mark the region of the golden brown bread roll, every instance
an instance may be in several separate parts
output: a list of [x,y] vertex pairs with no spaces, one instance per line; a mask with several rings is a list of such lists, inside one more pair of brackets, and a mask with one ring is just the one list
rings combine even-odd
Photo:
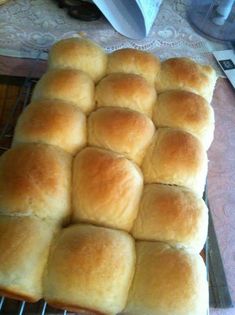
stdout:
[[166,60],[161,63],[161,70],[159,75],[157,76],[155,84],[157,92],[160,93],[168,90],[179,89],[189,91],[200,95],[206,99],[210,103],[212,99],[214,87],[216,82],[216,72],[211,66],[207,65],[201,65],[195,62],[189,58],[182,57],[180,58],[171,58]]
[[95,105],[94,100],[94,90],[95,92],[94,84],[90,77],[85,73],[81,71],[77,70],[63,69],[57,70],[52,70],[45,73],[37,83],[33,91],[32,100],[50,99],[57,100],[70,103],[76,106],[82,110],[86,114],[93,110]]
[[54,146],[39,144],[21,144],[5,152],[0,158],[0,214],[8,214],[27,215],[32,214],[41,218],[45,219],[49,218],[59,222],[66,221],[70,215],[71,174],[71,165],[72,159],[71,155]]
[[44,281],[44,297],[47,302],[54,306],[76,312],[84,311],[85,315],[88,312],[103,314],[117,314],[125,307],[128,293],[132,280],[134,272],[135,260],[135,247],[133,239],[127,233],[120,231],[88,225],[73,225],[64,229],[52,246],[46,271]]
[[108,74],[113,73],[131,73],[139,75],[146,79],[150,84],[154,84],[156,77],[159,73],[160,69],[160,61],[157,57],[152,54],[145,51],[129,48],[125,48],[123,49],[117,50],[108,55],[108,61],[107,72]]
[[142,166],[145,183],[161,183],[181,186],[189,188],[200,196],[202,196],[206,180],[208,159],[206,152],[198,139],[189,133],[178,129],[168,128],[159,128],[154,136],[154,140],[147,150]]
[[203,200],[191,191],[185,188],[175,186],[171,186],[159,184],[150,184],[145,186],[143,194],[141,199],[139,211],[132,230],[132,234],[135,239],[155,241],[161,241],[177,247],[183,247],[191,252],[198,253],[202,250],[206,240],[208,223],[208,210]]
[[134,161],[138,164],[142,162],[145,152],[153,137],[155,129],[151,119],[140,113],[128,109],[107,107],[108,108],[101,108],[91,113],[88,119],[88,143],[91,145],[101,147],[115,151]]
[[206,277],[206,269],[203,261],[200,255],[196,255],[190,254],[185,251],[172,248],[167,244],[155,242],[137,242],[136,246],[137,254],[136,269],[134,279],[129,294],[127,306],[121,314],[130,315],[154,315],[158,314],[165,315],[203,315],[207,314],[208,306],[208,285]]
[[46,265],[52,238],[56,230],[52,222],[49,223],[32,216],[18,217],[1,215],[0,220],[0,294],[16,299],[20,299],[31,302],[35,302],[42,298],[42,280],[44,269]]
[[107,62],[107,56],[101,47],[92,41],[87,39],[77,38],[70,38],[61,40],[54,44],[51,49],[49,53],[49,58],[48,62],[49,66],[49,69],[63,69],[67,68],[72,69],[81,70],[89,74],[92,79],[96,82],[100,80],[106,74]]
[[212,108],[204,98],[194,93],[188,91],[178,90],[171,90],[159,94],[156,104],[153,110],[153,120],[157,128],[158,127],[168,127],[179,128],[191,133],[198,138],[207,150],[211,144],[213,140],[214,128],[214,112]]
[[19,117],[15,130],[13,145],[20,143],[43,143],[57,146],[72,154],[76,154],[81,148],[85,146],[87,139],[86,116],[75,106],[61,101],[53,100],[43,100],[39,101],[35,101],[30,104]]
[[72,217],[73,222],[81,221],[95,224],[129,231],[132,227],[133,222],[136,217],[143,186],[143,182],[142,175],[139,169],[135,164],[118,154],[106,150],[90,147],[88,147],[79,152],[75,158],[73,166],[72,205],[73,212]]
[[99,82],[96,88],[95,96],[96,102],[98,107],[104,107],[108,106],[119,107],[124,107],[129,108],[133,110],[138,111],[152,118],[152,114],[153,106],[156,101],[156,92],[153,86],[150,85],[145,79],[140,76],[134,74],[116,73],[107,76]]
[[[151,54],[133,49],[123,49],[115,52],[107,56],[100,47],[89,41],[81,39],[69,39],[61,41],[53,46],[49,56],[49,70],[36,85],[33,95],[33,103],[22,115],[18,123],[14,140],[14,146],[0,158],[0,254],[3,247],[4,256],[0,261],[0,293],[32,301],[41,299],[41,277],[54,229],[59,224],[68,223],[71,214],[72,224],[54,238],[44,277],[44,298],[53,306],[87,314],[114,314],[122,312],[127,315],[204,315],[208,306],[208,294],[205,271],[201,258],[195,254],[202,248],[205,238],[208,217],[206,206],[199,197],[203,193],[207,170],[207,155],[198,138],[208,147],[212,139],[213,111],[202,97],[211,100],[216,79],[215,72],[208,66],[199,65],[186,58],[174,58],[161,63]],[[145,239],[152,242],[137,242],[138,261],[135,265],[135,245],[131,236],[119,229],[131,232],[138,239]],[[89,132],[89,145],[96,146],[83,149],[74,157],[72,170],[72,156],[86,144],[86,131]],[[172,128],[159,128],[153,138],[155,129],[151,119],[155,107],[154,119],[157,127],[167,126]],[[142,165],[146,185],[143,193],[143,175],[135,163]],[[84,114],[90,114],[88,130],[86,130]],[[155,87],[162,93],[156,107],[157,93]],[[163,186],[157,182],[191,188]],[[10,222],[23,221],[20,227]],[[158,243],[158,239],[169,244]],[[96,105],[100,108],[93,113]],[[95,90],[94,82],[99,82]],[[170,89],[182,90],[166,92]],[[74,224],[78,222],[94,224]],[[27,279],[27,267],[30,273]]]

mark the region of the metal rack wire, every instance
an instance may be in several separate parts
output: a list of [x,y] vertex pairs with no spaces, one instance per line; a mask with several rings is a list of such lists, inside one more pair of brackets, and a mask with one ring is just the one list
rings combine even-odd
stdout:
[[[69,313],[65,310],[57,310],[53,309],[47,305],[47,303],[43,301],[35,304],[31,304],[27,303],[24,301],[15,301],[8,299],[4,297],[1,297],[0,306],[0,314],[3,315],[50,315],[68,315],[73,313]],[[9,308],[10,303],[15,305]],[[5,309],[4,310],[4,305],[6,305]]]
[[28,104],[30,100],[31,94],[33,87],[37,80],[28,78],[26,78],[23,84],[15,104],[12,108],[9,114],[9,116],[6,123],[0,133],[0,154],[1,154],[6,151],[10,147],[12,138],[13,136],[15,124],[18,117],[22,111]]
[[[32,77],[34,70],[34,66],[33,66],[29,69],[28,74],[25,78],[15,104],[12,108],[6,123],[3,128],[0,132],[0,155],[4,152],[10,147],[12,138],[13,136],[15,125],[18,118],[18,117],[25,107],[29,104],[32,92],[34,86],[37,81],[37,79],[32,78]],[[37,62],[43,58],[48,54],[48,50],[46,49],[41,49],[43,50],[36,51],[35,54],[35,65],[37,65]]]

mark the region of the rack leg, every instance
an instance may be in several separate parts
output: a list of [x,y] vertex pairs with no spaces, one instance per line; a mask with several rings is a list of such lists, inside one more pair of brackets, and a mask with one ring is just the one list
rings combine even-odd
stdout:
[[46,313],[45,314],[46,310],[47,304],[45,301],[42,309],[41,315],[45,315]]
[[0,306],[0,311],[1,311],[3,304],[5,300],[5,298],[3,297],[1,297]]
[[26,302],[24,300],[21,304],[20,311],[19,309],[19,314],[17,315],[22,315],[23,314]]

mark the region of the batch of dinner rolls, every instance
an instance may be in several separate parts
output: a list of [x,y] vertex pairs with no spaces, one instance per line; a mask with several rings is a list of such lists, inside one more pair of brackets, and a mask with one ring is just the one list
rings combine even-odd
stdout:
[[0,295],[33,302],[43,299],[52,306],[84,314],[167,315],[206,315],[208,308],[208,286],[205,264],[200,255],[207,237],[208,221],[208,210],[202,198],[207,174],[207,151],[213,141],[214,125],[214,113],[210,104],[216,80],[216,73],[210,66],[200,65],[187,58],[172,58],[161,62],[153,54],[133,49],[121,49],[107,54],[96,43],[80,38],[60,40],[50,50],[47,71],[35,86],[30,103],[18,119],[11,148],[0,157]]

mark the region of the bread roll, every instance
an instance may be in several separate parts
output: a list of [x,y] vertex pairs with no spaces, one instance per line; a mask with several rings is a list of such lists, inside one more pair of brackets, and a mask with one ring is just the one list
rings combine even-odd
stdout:
[[63,69],[68,68],[72,69],[81,70],[89,74],[92,79],[96,82],[100,80],[106,74],[107,62],[107,56],[101,47],[92,41],[87,39],[77,38],[71,38],[58,41],[53,45],[49,53],[49,58],[48,62],[49,66],[49,69]]
[[160,60],[152,54],[145,51],[141,51],[136,49],[128,48],[117,50],[108,55],[108,63],[107,72],[108,74],[113,73],[131,73],[139,75],[146,79],[150,84],[154,84],[156,77],[160,70]]
[[152,117],[152,113],[153,107],[156,101],[156,94],[155,90],[146,80],[139,76],[134,74],[112,74],[107,76],[99,82],[96,88],[96,92],[95,96],[96,102],[98,107],[104,107],[108,106],[119,107],[123,107],[131,109],[142,113],[148,115],[146,116]]
[[54,225],[45,222],[35,217],[22,217],[0,216],[0,294],[11,298],[24,300],[30,302],[35,302],[42,298],[42,278],[48,255],[51,241],[55,231],[56,231]]
[[45,73],[37,83],[33,91],[32,100],[50,99],[57,100],[70,103],[76,106],[81,109],[84,113],[88,113],[93,110],[95,105],[94,100],[94,84],[90,77],[86,73],[76,70],[61,69],[57,70],[52,70]]
[[20,143],[43,143],[57,146],[72,154],[76,154],[81,148],[85,146],[87,139],[86,117],[77,107],[61,101],[52,100],[33,101],[24,111],[19,118],[15,130],[13,145]]
[[156,77],[156,89],[158,93],[174,89],[179,89],[189,91],[200,95],[206,99],[210,103],[212,99],[214,87],[216,82],[216,72],[211,66],[207,65],[201,65],[195,62],[189,58],[184,58],[171,58],[162,62],[160,74]]
[[[198,253],[205,242],[208,218],[207,208],[201,199],[207,174],[207,159],[206,150],[212,141],[214,124],[213,109],[206,103],[211,100],[216,79],[215,71],[211,67],[200,65],[187,58],[172,58],[160,64],[159,59],[149,53],[133,49],[122,49],[107,55],[97,44],[83,39],[71,38],[55,43],[49,54],[49,70],[36,85],[32,97],[32,102],[19,119],[15,132],[12,148],[0,157],[0,294],[32,302],[43,298],[52,306],[84,314],[169,315],[205,315],[208,308],[208,290],[205,267]],[[152,121],[153,109],[157,132]],[[157,92],[162,93],[157,103]],[[136,244],[130,233],[137,239]],[[61,230],[62,225],[70,225]],[[87,126],[85,114],[88,118]]]
[[130,285],[133,277],[135,262],[135,248],[133,239],[127,233],[120,231],[86,225],[73,225],[63,230],[55,242],[51,251],[44,283],[44,296],[46,301],[50,304],[56,307],[66,309],[74,312],[85,313],[90,312],[98,314],[118,314],[125,306]]
[[95,224],[129,231],[132,227],[133,222],[136,217],[143,186],[143,182],[142,175],[139,169],[136,165],[120,155],[99,148],[88,147],[79,152],[74,160],[73,171],[73,178],[72,205],[73,211],[72,218],[73,222],[83,221]]
[[135,111],[122,108],[113,108],[109,107],[100,109],[90,114],[88,121],[88,143],[91,145],[101,147],[115,151],[134,161],[138,164],[142,162],[145,152],[153,137],[155,129],[152,121],[146,116]]
[[140,204],[140,208],[132,230],[132,234],[135,239],[155,241],[161,241],[177,247],[185,247],[189,252],[200,253],[206,241],[208,222],[208,210],[203,200],[189,190],[181,187],[158,184],[150,184],[145,186]]
[[157,102],[153,110],[153,121],[157,127],[168,127],[179,128],[191,133],[198,138],[207,150],[211,144],[213,140],[214,128],[214,112],[212,108],[204,98],[196,94],[187,91],[179,90],[171,90],[160,94],[158,97]]
[[208,284],[206,278],[206,269],[203,261],[200,255],[196,255],[190,254],[185,251],[172,248],[167,244],[155,242],[137,242],[136,248],[137,250],[137,258],[135,276],[129,294],[127,307],[122,314],[129,315],[170,315],[203,315],[207,314],[208,306]]
[[49,218],[59,222],[67,220],[70,214],[71,175],[71,156],[62,150],[54,146],[39,144],[22,144],[5,152],[0,158],[0,214],[8,214],[27,215],[32,214],[41,218],[45,219]]
[[145,183],[159,183],[183,186],[190,189],[202,197],[206,180],[208,159],[206,152],[198,139],[189,133],[178,129],[164,128],[159,128],[154,136],[154,140],[148,149],[143,162],[142,167]]

